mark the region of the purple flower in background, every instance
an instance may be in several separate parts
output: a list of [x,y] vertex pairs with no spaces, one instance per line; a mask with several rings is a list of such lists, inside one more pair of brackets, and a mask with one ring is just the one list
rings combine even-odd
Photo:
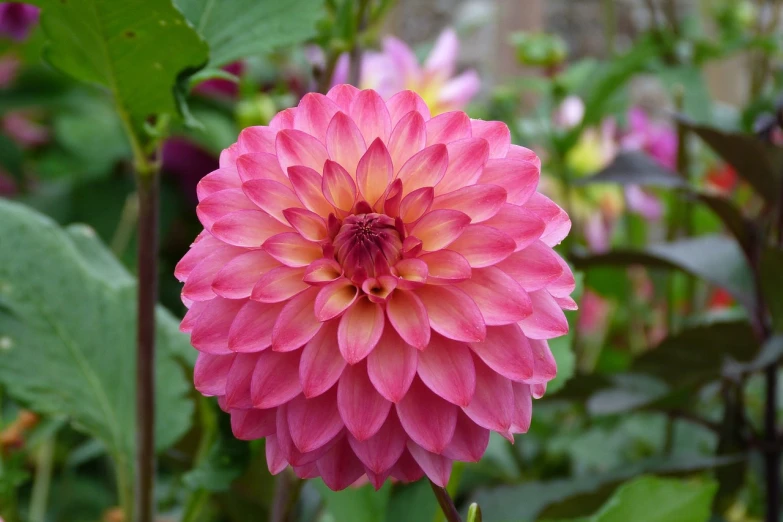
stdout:
[[[199,83],[193,90],[193,92],[207,97],[215,97],[234,98],[238,97],[239,87],[237,83],[228,79],[218,78],[214,78]],[[244,64],[240,60],[227,65],[222,68],[224,71],[240,77],[244,69]]]
[[217,158],[190,140],[180,137],[174,137],[167,140],[163,145],[161,153],[162,171],[177,179],[187,199],[195,205],[198,201],[196,190],[199,181],[207,174],[219,168]]
[[673,128],[668,125],[654,121],[642,107],[632,107],[628,114],[629,131],[622,140],[621,144],[624,150],[641,150],[645,152],[663,166],[672,170],[676,170],[677,144],[677,135]]
[[38,21],[40,11],[37,7],[27,4],[11,2],[0,2],[0,35],[11,38],[17,41],[22,41],[27,38],[30,30]]
[[[433,116],[450,111],[463,109],[480,90],[480,80],[476,71],[471,69],[456,75],[459,44],[456,32],[449,27],[441,33],[424,63],[420,64],[413,50],[403,41],[392,36],[384,37],[381,52],[367,52],[363,54],[359,88],[373,89],[387,99],[393,95],[404,90],[416,91],[428,105]],[[349,54],[343,54],[338,62],[333,78],[333,85],[347,83],[350,66]]]

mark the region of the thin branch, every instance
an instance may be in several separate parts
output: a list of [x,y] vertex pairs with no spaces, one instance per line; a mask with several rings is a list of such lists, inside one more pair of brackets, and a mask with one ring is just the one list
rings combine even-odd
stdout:
[[454,504],[454,503],[446,489],[441,487],[430,481],[430,484],[440,507],[448,522],[462,522],[462,520]]

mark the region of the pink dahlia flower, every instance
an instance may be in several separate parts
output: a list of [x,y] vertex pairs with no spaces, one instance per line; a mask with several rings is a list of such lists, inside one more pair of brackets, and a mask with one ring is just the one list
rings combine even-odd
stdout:
[[[404,90],[416,91],[425,101],[434,116],[447,111],[463,109],[480,90],[480,80],[476,71],[471,69],[455,76],[459,51],[459,42],[456,32],[449,27],[441,33],[424,63],[420,64],[413,50],[404,41],[392,36],[383,38],[381,52],[368,51],[363,54],[359,86],[365,89],[374,89],[386,99]],[[335,83],[347,83],[350,64],[348,54],[344,54],[338,63],[334,78]]]
[[301,478],[320,476],[331,489],[343,489],[364,475],[378,488],[389,476],[408,483],[426,475],[438,485],[447,484],[453,460],[478,461],[486,449],[491,430],[513,441],[513,434],[528,431],[533,398],[541,397],[557,369],[546,340],[565,334],[568,328],[562,309],[573,309],[574,280],[567,264],[551,249],[567,235],[571,223],[563,210],[536,190],[540,174],[538,158],[530,150],[510,144],[509,130],[503,123],[472,120],[460,111],[432,117],[420,96],[405,90],[385,102],[377,92],[340,84],[325,95],[307,94],[297,107],[280,112],[268,126],[246,128],[220,158],[220,168],[200,181],[198,215],[205,228],[175,270],[183,283],[183,300],[189,308],[181,326],[199,353],[193,378],[200,393],[218,397],[221,408],[230,413],[234,435],[241,439],[266,438],[267,466],[276,474],[290,464]]

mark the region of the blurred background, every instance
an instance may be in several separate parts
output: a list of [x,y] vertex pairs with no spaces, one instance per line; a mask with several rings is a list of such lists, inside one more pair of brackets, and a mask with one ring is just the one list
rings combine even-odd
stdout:
[[[767,488],[779,502],[779,482],[770,482],[769,466],[779,470],[780,436],[776,430],[780,390],[771,384],[783,349],[779,336],[783,250],[764,241],[775,228],[776,193],[782,170],[779,96],[783,85],[781,0],[377,0],[371,18],[358,26],[343,23],[353,0],[328,0],[308,42],[229,63],[221,73],[191,80],[187,112],[171,122],[159,158],[162,164],[160,302],[179,319],[185,311],[173,269],[201,228],[196,215],[196,186],[245,126],[267,124],[277,111],[296,105],[303,95],[349,77],[346,53],[357,43],[366,51],[360,77],[361,87],[395,89],[367,64],[370,53],[383,53],[385,38],[394,34],[424,62],[446,32],[458,38],[445,74],[458,83],[415,86],[427,100],[442,103],[443,110],[465,108],[471,117],[506,121],[514,142],[535,150],[543,162],[541,188],[569,212],[573,232],[560,248],[576,269],[578,311],[568,312],[571,333],[551,342],[560,373],[535,406],[532,427],[512,445],[494,435],[481,463],[456,465],[449,488],[461,510],[476,500],[486,522],[565,521],[751,522],[765,520]],[[83,222],[130,273],[135,273],[137,204],[129,144],[105,90],[71,80],[41,59],[45,40],[35,7],[0,2],[0,196],[34,208],[64,226]],[[6,379],[0,378],[0,517],[6,522],[120,522],[115,477],[105,443],[67,415],[36,414]],[[266,521],[276,485],[264,462],[263,442],[236,441],[215,403],[190,391],[159,461],[158,499],[163,521]],[[377,493],[367,485],[334,494],[317,481],[302,482],[286,475],[294,486],[290,521],[349,522],[442,521],[428,484],[386,485]],[[184,355],[176,368],[189,380],[194,355]],[[11,340],[0,330],[0,352],[12,349]]]

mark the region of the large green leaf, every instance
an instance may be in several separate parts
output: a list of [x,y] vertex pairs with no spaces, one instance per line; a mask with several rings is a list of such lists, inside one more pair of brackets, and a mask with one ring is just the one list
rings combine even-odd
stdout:
[[334,520],[348,522],[384,522],[387,507],[392,489],[390,483],[386,482],[380,490],[375,491],[371,485],[367,484],[359,488],[349,488],[338,492],[332,491],[321,480],[314,482],[324,501],[326,511],[333,516]]
[[[0,380],[9,394],[38,413],[69,416],[75,427],[101,440],[115,460],[120,478],[127,480],[135,446],[135,281],[96,238],[93,229],[78,225],[64,231],[47,218],[17,203],[0,200],[0,347]],[[187,395],[190,387],[185,378],[177,355],[188,349],[188,339],[178,331],[177,320],[161,307],[158,312],[156,399],[156,442],[158,450],[165,449],[178,440],[190,426],[193,406]]]
[[627,151],[619,153],[609,165],[594,175],[577,180],[576,185],[585,185],[597,183],[614,183],[624,185],[632,185],[655,186],[669,188],[686,188],[687,184],[682,177],[659,164],[648,155],[638,151]]
[[151,114],[176,114],[176,105],[173,91],[179,75],[188,70],[194,70],[208,62],[208,47],[169,0],[33,0],[35,4],[43,8],[41,23],[48,40],[44,53],[48,61],[55,67],[79,80],[102,85],[111,91],[122,114],[139,126]]
[[783,269],[783,249],[778,249],[768,248],[764,253],[762,257],[761,267],[762,291],[764,295],[766,304],[769,309],[772,316],[773,327],[777,333],[783,333]]
[[216,68],[242,58],[267,52],[276,47],[300,42],[315,35],[315,24],[322,14],[323,0],[174,0],[177,5],[203,38],[209,43],[210,51],[209,68]]
[[644,476],[622,485],[599,512],[587,520],[591,522],[673,522],[704,522],[709,519],[711,502],[717,488],[713,481],[688,481]]

